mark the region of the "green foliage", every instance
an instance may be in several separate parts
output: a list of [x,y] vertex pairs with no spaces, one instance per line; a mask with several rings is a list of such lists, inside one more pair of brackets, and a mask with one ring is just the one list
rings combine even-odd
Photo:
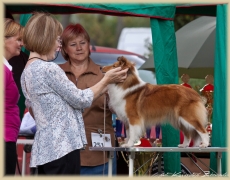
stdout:
[[124,27],[150,27],[150,20],[149,18],[135,17],[122,17],[123,21]]
[[152,166],[153,164],[156,159],[155,155],[157,154],[154,152],[137,152],[136,154],[135,152],[134,167],[134,171],[135,169],[134,175],[136,176],[151,175]]
[[150,27],[150,22],[149,18],[133,17],[123,17],[111,16],[99,14],[73,14],[71,18],[71,23],[81,23],[85,29],[86,29],[89,34],[91,39],[91,43],[95,45],[102,46],[113,47],[117,47],[117,44],[118,40],[121,30],[125,27]]
[[199,17],[201,16],[195,15],[175,15],[174,20],[175,31],[176,31],[188,23],[194,20]]
[[[51,15],[54,17],[62,23],[64,27],[65,28],[67,24],[74,23],[81,23],[88,32],[91,38],[91,43],[99,46],[116,47],[117,47],[118,38],[119,38],[122,29],[126,27],[150,27],[150,20],[149,18],[137,17],[121,16],[123,17],[105,15],[99,14],[87,14],[81,13],[83,14],[72,14],[68,17],[65,17],[69,15],[60,15],[62,14],[55,15]],[[200,16],[186,15],[176,15],[174,19],[175,29],[176,30],[177,30],[182,27],[182,26],[195,19]],[[150,42],[149,44],[149,40],[146,40],[146,45],[149,50],[150,54],[146,54],[147,58],[152,52],[152,46]],[[14,15],[14,16],[16,20],[19,20],[19,15]]]
[[[99,14],[87,14],[81,13],[83,14],[72,14],[68,17],[66,18],[64,17],[69,15],[56,14],[58,15],[51,15],[54,17],[58,20],[63,23],[64,29],[66,26],[66,24],[75,23],[81,23],[85,28],[88,32],[91,38],[91,43],[92,43],[99,46],[116,47],[117,47],[117,45],[118,39],[122,29],[126,27],[150,27],[150,20],[149,18],[137,17],[121,16],[123,17],[105,15]],[[189,22],[199,17],[200,16],[190,15],[176,15],[174,19],[175,28],[175,32],[177,30]],[[147,40],[146,42],[146,46],[147,46],[149,50],[151,56],[152,50],[152,45]],[[16,14],[13,15],[16,21],[19,21],[20,15]],[[145,56],[149,56],[148,54]]]
[[111,17],[111,16],[100,15],[84,14],[75,14],[73,18],[72,16],[72,23],[79,23],[83,25],[83,26],[89,34],[91,39],[91,44],[97,45],[100,46],[114,47],[116,46],[115,41],[116,43],[115,29],[116,31],[116,18]]
[[152,44],[149,39],[146,39],[145,42],[145,47],[147,48],[148,52],[149,53],[145,53],[144,56],[148,58],[153,57],[153,48]]

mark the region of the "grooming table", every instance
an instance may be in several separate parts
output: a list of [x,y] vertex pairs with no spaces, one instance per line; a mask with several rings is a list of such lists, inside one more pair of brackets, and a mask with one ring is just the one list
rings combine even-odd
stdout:
[[106,151],[108,154],[109,161],[108,166],[108,176],[112,176],[112,160],[114,157],[114,151],[123,151],[130,152],[129,157],[129,176],[132,177],[133,175],[134,160],[135,156],[135,152],[216,152],[217,164],[217,171],[218,175],[221,175],[221,164],[222,152],[227,152],[227,148],[213,147],[202,148],[194,147],[183,148],[173,147],[133,147],[129,148],[117,147],[89,147],[89,150],[94,151]]
[[[26,154],[24,146],[25,147],[27,145],[32,145],[34,140],[33,141],[34,135],[29,135],[21,134],[20,133],[19,138],[17,141],[17,145],[21,144],[22,145],[23,145],[23,149],[22,162],[22,166],[21,175],[24,176],[25,176],[26,168]],[[27,139],[19,139],[21,138],[29,138]]]

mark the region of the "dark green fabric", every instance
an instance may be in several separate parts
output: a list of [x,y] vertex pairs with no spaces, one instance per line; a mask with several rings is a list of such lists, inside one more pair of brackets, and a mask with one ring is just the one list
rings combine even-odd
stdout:
[[[115,4],[117,3],[110,4],[108,3],[104,4],[96,3],[98,4],[92,3],[88,4],[84,3],[85,4],[79,3],[59,3],[53,4],[55,3],[40,4],[42,3],[14,4],[10,3],[10,4],[5,3],[5,6],[11,13],[20,14],[32,13],[34,11],[38,11],[49,12],[55,14],[62,14],[85,13],[98,13],[118,15],[122,13],[133,13],[132,15],[144,16],[148,17],[153,16],[158,16],[162,18],[174,18],[174,13],[172,7],[176,5],[176,14],[186,14],[199,15],[216,16],[216,5],[195,4],[153,4],[149,3],[123,4]],[[162,7],[164,9],[162,12]]]
[[20,24],[25,27],[26,24],[32,15],[33,14],[21,14],[20,17]]
[[179,6],[177,6],[176,10],[176,14],[192,15],[211,16],[216,16],[216,5],[202,6],[191,6],[192,4],[187,5],[189,6],[183,6],[185,5]]
[[169,4],[158,4],[142,3],[138,3],[132,4],[134,3],[126,4],[119,4],[115,3],[111,4],[107,3],[87,3],[69,3],[43,4],[39,3],[27,4],[7,4],[6,2],[5,6],[9,12],[14,13],[18,13],[22,14],[31,13],[34,11],[38,11],[49,12],[55,14],[61,14],[84,13],[100,13],[110,15],[115,15],[119,16],[120,15],[150,17],[161,18],[166,19],[170,19],[174,18],[175,9],[175,5]]
[[[217,8],[216,31],[216,40],[215,53],[215,57],[214,68],[215,66],[214,75],[214,98],[213,111],[212,128],[212,132],[211,147],[227,147],[227,103],[226,105],[227,99],[227,37],[227,5],[218,5]],[[211,153],[210,163],[210,167],[216,171],[217,171],[217,164],[216,153]],[[222,152],[222,174],[225,174],[227,171],[227,154]]]
[[174,18],[175,10],[175,5],[169,4],[147,4],[141,3],[131,4],[103,4],[97,3],[99,4],[94,4],[90,3],[92,4],[81,4],[81,6],[90,9],[97,9],[109,11],[109,10],[113,11],[124,12],[122,13],[132,14],[143,15],[149,17],[151,16],[156,18],[160,17],[161,18],[171,19]]
[[[152,40],[153,44],[154,57],[154,61],[156,73],[157,84],[178,84],[178,63],[177,59],[176,40],[173,21],[168,21],[153,19],[151,19]],[[179,135],[179,131],[175,129],[170,125],[162,125],[162,135],[163,147],[177,147],[180,139]],[[181,171],[180,160],[180,153],[173,153],[164,153],[164,169],[165,173],[173,174],[174,173],[178,173]]]
[[[21,121],[24,115],[25,107],[26,109],[25,102],[25,98],[23,93],[21,89],[19,89],[20,97],[18,103],[19,108],[20,112],[20,115]],[[31,16],[31,14],[23,15],[24,14],[20,15],[20,24],[23,26],[25,26],[28,20]],[[29,55],[29,51],[28,51],[23,47],[22,46],[22,51],[26,53],[28,55]]]
[[[20,24],[23,26],[25,26],[29,19],[32,15],[33,14],[21,14],[20,17]],[[22,46],[22,51],[26,53],[28,55],[29,55],[29,51],[27,50],[23,47]]]
[[25,107],[26,107],[25,104],[25,98],[23,94],[21,89],[19,90],[20,96],[18,103],[19,108],[20,112],[20,118],[22,121],[22,119],[24,115]]

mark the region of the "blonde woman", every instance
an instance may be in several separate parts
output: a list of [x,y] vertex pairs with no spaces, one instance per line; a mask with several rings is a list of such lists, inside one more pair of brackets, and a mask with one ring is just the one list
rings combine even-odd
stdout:
[[56,50],[61,47],[61,41],[60,36],[62,32],[62,27],[60,23],[47,13],[35,13],[29,20],[25,27],[23,41],[26,49],[30,51],[30,56],[24,71],[22,72],[21,83],[23,92],[26,98],[26,103],[29,108],[33,110],[34,117],[37,129],[32,148],[30,167],[38,167],[38,174],[80,174],[80,151],[87,143],[82,115],[83,109],[91,106],[93,100],[106,90],[106,86],[110,83],[115,82],[122,82],[126,77],[127,70],[120,71],[122,69],[117,68],[106,73],[103,79],[95,85],[84,90],[79,89],[70,81],[69,81],[64,72],[57,64],[48,61],[55,58]]
[[3,59],[4,67],[4,131],[5,153],[5,175],[14,175],[15,173],[16,164],[17,158],[16,143],[19,131],[21,120],[20,122],[19,108],[17,104],[19,97],[19,92],[16,84],[13,78],[12,70],[12,66],[9,64],[8,60],[15,56],[19,55],[23,44],[22,41],[23,27],[19,24],[14,21],[14,20],[5,18],[4,23],[4,55]]

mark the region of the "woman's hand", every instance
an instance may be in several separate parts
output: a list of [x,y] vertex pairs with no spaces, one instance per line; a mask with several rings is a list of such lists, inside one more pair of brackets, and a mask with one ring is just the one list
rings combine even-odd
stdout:
[[123,70],[121,70],[121,67],[117,67],[117,68],[110,70],[106,72],[104,78],[108,84],[116,83],[125,82],[123,81],[127,78],[127,74],[128,68]]
[[94,95],[94,100],[107,91],[108,87],[106,86],[109,84],[123,82],[127,78],[127,74],[128,68],[123,70],[121,70],[121,67],[120,67],[107,71],[101,81],[89,88],[93,91]]

